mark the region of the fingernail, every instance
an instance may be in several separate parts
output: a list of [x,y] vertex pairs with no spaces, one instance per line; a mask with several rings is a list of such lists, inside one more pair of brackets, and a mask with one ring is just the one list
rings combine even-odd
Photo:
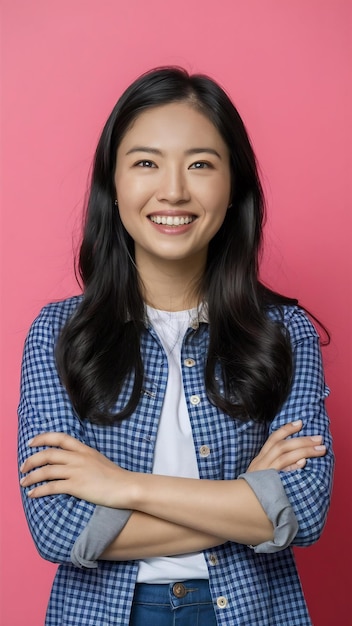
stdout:
[[34,438],[30,438],[32,439],[28,440],[27,445],[30,446],[31,446],[32,442],[33,442]]
[[29,498],[34,491],[34,489],[29,490],[27,493],[27,495]]
[[297,426],[302,424],[302,420],[296,420],[292,422],[292,425]]
[[315,442],[321,443],[322,439],[322,436],[312,436],[311,439],[314,443]]
[[317,451],[321,451],[326,450],[326,446],[324,445],[317,445],[319,446],[315,446],[314,449]]
[[20,472],[23,473],[24,463],[23,463],[20,468]]
[[301,459],[296,462],[296,464],[301,466],[305,464],[306,460],[305,458]]

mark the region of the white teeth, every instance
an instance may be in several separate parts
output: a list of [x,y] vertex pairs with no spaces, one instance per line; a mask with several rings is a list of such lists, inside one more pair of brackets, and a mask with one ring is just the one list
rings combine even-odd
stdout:
[[194,221],[195,217],[191,216],[180,217],[178,216],[173,217],[171,216],[166,216],[154,215],[149,217],[151,221],[157,224],[161,224],[171,226],[176,226],[188,224]]

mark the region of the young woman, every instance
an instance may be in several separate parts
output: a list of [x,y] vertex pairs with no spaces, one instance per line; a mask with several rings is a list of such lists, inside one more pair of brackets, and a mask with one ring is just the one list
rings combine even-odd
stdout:
[[257,278],[264,212],[264,204],[255,158],[241,118],[224,91],[206,76],[190,76],[179,68],[162,68],[143,75],[126,90],[110,115],[97,148],[79,263],[84,295],[46,306],[32,325],[25,347],[19,415],[19,457],[24,508],[37,549],[44,558],[60,564],[53,587],[45,624],[52,626],[120,625],[131,626],[207,625],[300,626],[311,624],[293,559],[291,545],[307,546],[318,539],[325,523],[331,489],[333,458],[324,399],[328,392],[324,382],[317,333],[295,301],[272,292]]

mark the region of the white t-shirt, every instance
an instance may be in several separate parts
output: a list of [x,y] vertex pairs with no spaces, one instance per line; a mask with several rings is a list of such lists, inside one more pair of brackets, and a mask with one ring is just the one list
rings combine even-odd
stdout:
[[[183,339],[187,329],[198,316],[198,309],[173,312],[157,310],[147,306],[147,312],[148,318],[155,330],[163,346],[168,358],[168,381],[158,431],[155,449],[153,469],[153,474],[193,478],[199,478],[198,468],[191,427],[184,392],[181,367],[181,350]],[[206,563],[202,552],[184,555],[149,559],[140,562],[137,582],[164,584],[178,580],[184,580],[194,578],[208,578],[208,572]]]

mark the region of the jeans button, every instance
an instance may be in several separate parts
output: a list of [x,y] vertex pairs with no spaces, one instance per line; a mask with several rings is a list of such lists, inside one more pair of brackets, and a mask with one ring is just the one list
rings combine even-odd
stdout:
[[187,589],[186,588],[182,583],[178,582],[174,584],[172,588],[173,593],[177,598],[181,598],[185,597],[187,593]]

